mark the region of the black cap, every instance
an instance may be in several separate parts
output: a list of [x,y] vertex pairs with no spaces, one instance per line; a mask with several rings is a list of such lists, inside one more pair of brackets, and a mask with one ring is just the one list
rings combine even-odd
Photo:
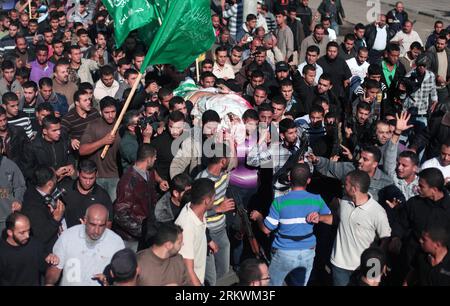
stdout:
[[110,268],[114,276],[114,280],[127,280],[134,277],[136,272],[137,264],[137,258],[135,252],[128,248],[126,248],[119,251],[114,254],[111,260]]
[[276,72],[283,71],[289,71],[289,66],[286,62],[282,61],[281,61],[277,63],[276,64]]

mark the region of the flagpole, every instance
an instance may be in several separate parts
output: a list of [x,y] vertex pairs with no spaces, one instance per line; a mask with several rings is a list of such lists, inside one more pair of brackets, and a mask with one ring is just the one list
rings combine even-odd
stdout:
[[[115,124],[111,132],[111,136],[115,135],[127,110],[132,99],[134,94],[135,93],[142,78],[143,74],[139,72],[136,80],[134,84],[129,95],[128,95],[127,99]],[[110,145],[106,145],[103,150],[101,155],[101,159],[104,159],[110,147]]]
[[201,82],[200,81],[200,76],[199,65],[199,61],[197,56],[196,61],[196,69],[197,83]]
[[31,4],[32,0],[29,0],[28,5],[29,15],[30,21],[32,19]]
[[[136,92],[137,88],[141,81],[143,75],[140,71],[136,80],[130,92],[118,118],[111,132],[111,134],[113,137],[116,133],[127,110],[135,92]],[[106,145],[103,150],[101,154],[101,159],[104,159],[110,147],[110,145]],[[155,7],[158,15],[158,21],[161,27],[162,23],[162,18],[160,13],[159,8]]]

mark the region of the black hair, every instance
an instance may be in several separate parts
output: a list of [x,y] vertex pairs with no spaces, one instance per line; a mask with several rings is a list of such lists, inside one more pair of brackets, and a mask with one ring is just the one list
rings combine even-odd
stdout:
[[368,75],[382,75],[382,71],[381,66],[373,64],[371,64],[368,68]]
[[287,132],[289,129],[296,128],[295,121],[289,118],[284,118],[286,119],[281,120],[279,124],[279,128],[280,134],[283,133]]
[[[373,246],[363,251],[361,255],[360,266],[359,271],[362,276],[371,277],[378,277],[383,273],[382,269],[386,266],[387,262],[387,258],[385,253],[382,249],[378,247]],[[379,267],[381,271],[373,271],[374,267]],[[367,275],[371,272],[375,272],[375,275]]]
[[34,185],[38,187],[42,187],[46,185],[50,180],[56,180],[56,176],[55,172],[52,168],[45,166],[39,165],[36,169],[33,174],[33,176],[32,181]]
[[162,246],[164,243],[169,242],[175,243],[178,237],[178,235],[182,233],[183,231],[182,227],[176,224],[170,223],[161,223],[154,237],[154,245],[157,246]]
[[371,107],[370,104],[364,101],[360,101],[360,103],[359,101],[356,107],[357,111],[359,109],[368,110],[366,111],[371,111]]
[[51,113],[52,114],[54,114],[54,109],[51,103],[49,102],[44,102],[40,104],[36,107],[36,112],[40,112],[44,110],[45,110]]
[[15,67],[14,63],[10,60],[4,60],[1,65],[1,70],[3,71],[9,69],[15,69]]
[[182,97],[178,96],[175,96],[171,98],[169,102],[169,109],[172,110],[174,109],[172,108],[174,108],[176,104],[181,104],[185,103],[185,101]]
[[364,151],[368,153],[372,154],[373,158],[374,158],[375,162],[379,163],[381,159],[382,155],[382,154],[379,148],[373,145],[367,145],[369,146],[364,146],[362,149],[362,151]]
[[205,198],[206,197],[211,197],[214,195],[215,191],[215,186],[214,182],[210,179],[206,178],[199,178],[193,182],[191,190],[191,205],[196,205],[201,204],[201,203]]
[[420,179],[422,179],[426,182],[428,186],[432,188],[436,188],[440,191],[443,191],[444,189],[445,184],[445,180],[442,173],[439,169],[435,168],[428,168],[423,170],[418,174],[418,175]]
[[42,121],[42,125],[43,129],[47,129],[51,126],[49,125],[60,124],[61,122],[61,118],[55,116],[55,115],[50,114],[45,117],[44,117]]
[[168,117],[168,121],[177,122],[184,121],[186,120],[185,116],[182,112],[178,111],[172,111],[174,112],[170,112]]
[[100,76],[114,75],[114,69],[109,65],[105,65],[100,68]]
[[12,92],[6,92],[2,97],[2,104],[6,105],[7,104],[10,102],[18,101],[19,100],[18,96],[14,93]]
[[181,192],[185,191],[186,187],[191,186],[192,186],[193,180],[188,174],[184,173],[180,173],[173,177],[170,183],[170,190],[172,191],[176,191]]
[[241,285],[249,285],[253,282],[261,280],[262,275],[260,270],[259,267],[260,265],[265,264],[262,260],[254,258],[248,258],[241,263],[240,266],[238,273],[239,283]]
[[406,150],[401,152],[398,157],[401,158],[409,158],[414,165],[417,166],[418,166],[420,161],[418,155],[412,151]]
[[79,162],[78,167],[78,171],[90,174],[96,172],[97,172],[97,166],[95,161],[88,159],[83,159]]
[[253,109],[249,109],[245,111],[242,116],[242,119],[245,120],[250,119],[259,121],[257,120],[259,120],[257,111]]
[[157,152],[155,147],[149,144],[145,143],[138,148],[136,161],[143,161],[148,158],[156,156]]
[[205,125],[209,122],[216,122],[220,123],[220,117],[216,111],[212,110],[207,110],[203,113],[202,118],[202,124]]
[[316,71],[316,67],[313,65],[308,64],[304,66],[302,70],[303,75],[305,75],[309,72],[307,71],[314,71],[314,72]]
[[313,52],[318,54],[319,56],[320,52],[320,48],[319,47],[315,45],[312,45],[308,47],[306,51],[307,53],[309,52]]
[[28,220],[29,220],[28,217],[20,212],[16,211],[8,215],[5,221],[5,229],[8,230],[14,230],[17,220],[21,219],[22,218]]
[[291,170],[290,174],[290,178],[292,186],[299,187],[306,187],[308,179],[311,177],[311,172],[309,167],[308,164],[302,164],[296,163]]
[[360,192],[363,193],[368,193],[370,185],[370,177],[367,172],[357,169],[355,169],[347,174],[346,177],[348,177],[352,186],[357,186]]
[[110,96],[106,96],[100,100],[100,103],[99,101],[101,111],[102,111],[107,107],[112,107],[112,106],[116,108],[117,111],[117,100]]
[[41,88],[45,86],[48,87],[53,87],[53,83],[52,79],[48,78],[49,77],[44,77],[39,80],[39,88]]

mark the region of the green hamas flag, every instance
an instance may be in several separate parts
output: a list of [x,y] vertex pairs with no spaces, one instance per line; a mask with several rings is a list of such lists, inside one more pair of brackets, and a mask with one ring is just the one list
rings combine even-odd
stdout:
[[115,36],[117,47],[121,46],[130,32],[143,26],[151,22],[157,18],[155,8],[146,0],[102,0],[103,4],[106,6],[107,10],[114,20],[114,24]]
[[148,0],[152,6],[155,12],[155,18],[153,18],[151,22],[142,27],[138,29],[138,34],[141,41],[148,47],[150,46],[157,32],[160,27],[168,8],[168,2],[171,0]]
[[172,64],[179,70],[183,70],[196,60],[199,54],[203,53],[211,47],[214,42],[215,37],[211,20],[210,4],[210,0],[170,0],[166,13],[163,17],[162,24],[155,35],[141,68],[141,73],[144,73],[146,68],[151,64]]

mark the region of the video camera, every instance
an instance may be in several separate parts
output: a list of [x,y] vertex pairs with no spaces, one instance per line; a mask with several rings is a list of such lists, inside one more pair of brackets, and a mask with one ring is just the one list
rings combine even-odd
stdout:
[[44,201],[45,205],[49,205],[54,209],[56,209],[57,204],[57,200],[61,199],[61,198],[66,192],[67,191],[63,188],[59,189],[60,188],[56,188],[50,195],[47,195],[44,197]]

